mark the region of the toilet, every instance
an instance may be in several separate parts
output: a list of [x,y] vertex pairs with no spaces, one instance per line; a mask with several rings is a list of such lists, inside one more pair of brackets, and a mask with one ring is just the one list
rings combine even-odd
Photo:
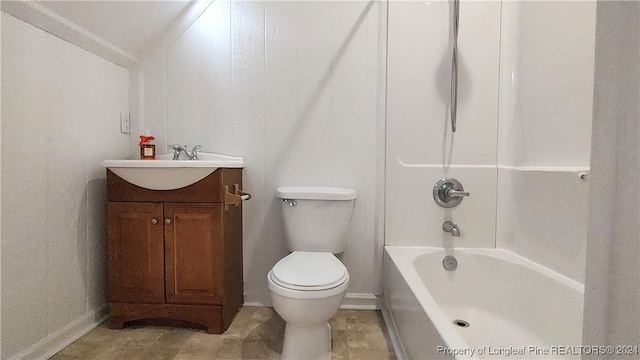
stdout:
[[286,322],[281,360],[320,359],[331,359],[331,331],[328,321],[337,311],[346,293],[349,283],[349,274],[345,266],[334,254],[342,253],[347,246],[346,234],[348,230],[357,194],[355,189],[307,186],[277,187],[276,196],[281,200],[287,245],[292,252],[274,265],[267,277],[273,306],[276,311]]

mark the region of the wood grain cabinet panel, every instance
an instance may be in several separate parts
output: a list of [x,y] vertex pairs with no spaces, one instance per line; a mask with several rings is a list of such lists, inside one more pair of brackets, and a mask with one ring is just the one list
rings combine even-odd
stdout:
[[164,303],[165,299],[164,282],[164,252],[163,227],[161,222],[163,211],[161,204],[133,203],[108,203],[108,210],[108,251],[109,257],[108,261],[109,300],[117,302],[150,303]]
[[166,257],[165,262],[166,284],[166,303],[215,304],[222,304],[222,270],[223,260],[222,208],[220,204],[164,204]]
[[242,204],[225,206],[224,189],[242,188],[242,169],[225,169],[219,170],[193,185],[181,189],[166,191],[157,191],[140,188],[126,182],[107,169],[108,229],[108,275],[110,310],[110,328],[121,329],[128,321],[148,319],[157,320],[175,320],[205,327],[209,333],[220,333],[226,330],[243,303],[242,252]]

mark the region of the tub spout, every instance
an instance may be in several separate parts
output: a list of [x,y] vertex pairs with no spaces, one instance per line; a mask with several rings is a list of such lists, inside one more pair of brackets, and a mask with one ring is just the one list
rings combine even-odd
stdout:
[[454,237],[459,237],[460,235],[460,230],[458,226],[459,225],[457,225],[451,221],[445,221],[442,226],[442,229],[446,232],[450,233]]

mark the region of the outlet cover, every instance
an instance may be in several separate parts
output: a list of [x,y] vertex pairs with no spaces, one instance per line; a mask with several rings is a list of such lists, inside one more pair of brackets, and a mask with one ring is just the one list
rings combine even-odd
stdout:
[[121,113],[120,116],[120,121],[121,133],[126,134],[130,134],[130,118],[129,113]]

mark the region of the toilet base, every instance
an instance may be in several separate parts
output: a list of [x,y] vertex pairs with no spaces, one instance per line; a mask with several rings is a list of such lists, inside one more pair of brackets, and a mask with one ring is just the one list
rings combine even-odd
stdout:
[[317,326],[307,327],[298,326],[287,323],[285,327],[284,341],[281,360],[299,360],[303,359],[312,360],[330,360],[332,351],[331,346],[331,328],[328,323],[318,324]]

